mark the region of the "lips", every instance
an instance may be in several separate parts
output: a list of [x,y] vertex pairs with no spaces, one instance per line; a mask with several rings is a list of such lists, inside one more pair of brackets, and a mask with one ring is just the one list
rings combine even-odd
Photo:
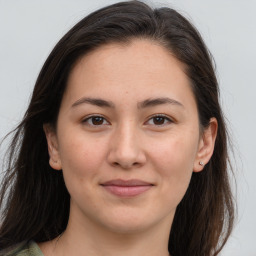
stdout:
[[129,180],[124,180],[118,179],[116,180],[111,180],[101,184],[102,187],[112,194],[122,197],[132,197],[137,196],[143,193],[152,188],[153,184],[140,180],[135,179]]

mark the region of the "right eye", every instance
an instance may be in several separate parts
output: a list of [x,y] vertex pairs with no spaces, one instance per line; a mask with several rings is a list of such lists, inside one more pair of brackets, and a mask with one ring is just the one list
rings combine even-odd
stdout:
[[95,115],[96,116],[91,116],[86,118],[81,122],[84,124],[90,126],[96,126],[109,125],[109,123],[104,117]]

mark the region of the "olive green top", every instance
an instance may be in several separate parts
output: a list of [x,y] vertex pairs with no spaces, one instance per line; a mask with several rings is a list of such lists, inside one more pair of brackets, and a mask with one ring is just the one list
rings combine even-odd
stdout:
[[3,251],[0,251],[0,256],[44,256],[38,245],[34,241],[30,241],[28,242],[24,242],[17,245],[13,247]]

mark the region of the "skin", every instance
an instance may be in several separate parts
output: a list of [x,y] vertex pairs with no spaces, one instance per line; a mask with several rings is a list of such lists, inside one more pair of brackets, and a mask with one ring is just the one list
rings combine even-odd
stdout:
[[[217,121],[212,117],[209,127],[200,133],[197,107],[190,83],[184,72],[184,66],[165,49],[156,43],[146,40],[134,40],[127,45],[111,44],[103,46],[80,59],[71,72],[59,112],[56,131],[47,123],[44,127],[49,147],[50,165],[57,170],[62,170],[67,188],[71,197],[70,217],[67,228],[57,243],[56,239],[39,245],[45,255],[108,255],[112,256],[117,255],[168,255],[168,238],[176,208],[187,190],[192,173],[204,170],[199,161],[207,163],[212,155],[217,131]],[[101,184],[112,179],[137,179],[145,181],[152,185],[147,191],[136,196],[124,197],[114,195],[105,189]],[[91,99],[100,99],[108,102],[109,106],[100,102]],[[152,103],[153,98],[159,100]]]

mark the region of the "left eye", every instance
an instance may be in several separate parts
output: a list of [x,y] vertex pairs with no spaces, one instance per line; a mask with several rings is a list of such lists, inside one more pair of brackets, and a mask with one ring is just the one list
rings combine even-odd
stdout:
[[103,117],[101,116],[92,116],[90,117],[89,117],[83,120],[83,123],[85,123],[91,126],[95,126],[106,125],[110,123]]
[[154,116],[147,121],[147,124],[151,125],[155,125],[160,126],[170,123],[172,123],[172,120],[169,118],[168,117],[159,115],[160,116]]

